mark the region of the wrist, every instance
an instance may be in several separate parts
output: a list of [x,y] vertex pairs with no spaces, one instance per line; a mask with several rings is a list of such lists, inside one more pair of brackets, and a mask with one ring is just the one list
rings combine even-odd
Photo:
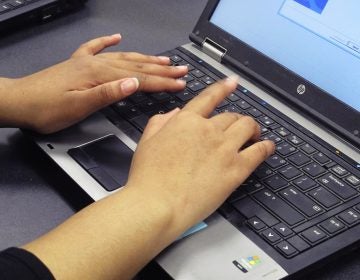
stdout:
[[1,100],[0,105],[0,127],[26,127],[26,122],[23,117],[24,113],[24,109],[22,97],[24,94],[20,86],[20,79],[0,78],[0,96]]

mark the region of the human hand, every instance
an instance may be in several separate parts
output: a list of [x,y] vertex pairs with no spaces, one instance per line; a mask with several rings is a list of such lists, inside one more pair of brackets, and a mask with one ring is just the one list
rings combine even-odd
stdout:
[[104,107],[122,99],[138,90],[157,92],[165,90],[170,91],[178,91],[184,88],[185,82],[177,79],[187,73],[187,66],[181,66],[175,67],[169,66],[170,62],[169,58],[165,57],[148,56],[137,53],[116,52],[112,53],[99,53],[106,48],[118,44],[122,37],[118,35],[108,36],[95,39],[84,44],[73,54],[71,58],[61,63],[29,76],[18,79],[3,81],[3,91],[11,91],[11,94],[4,95],[1,106],[0,124],[32,129],[41,133],[51,133],[67,127],[83,119],[92,113]]
[[[172,225],[175,229],[174,237],[178,236],[188,228],[208,216],[223,203],[228,196],[251,174],[258,165],[274,152],[274,144],[270,141],[264,141],[256,142],[260,135],[260,127],[250,116],[244,116],[234,113],[226,113],[207,118],[211,113],[226,96],[236,88],[236,82],[230,78],[210,87],[190,102],[181,110],[176,110],[163,116],[157,115],[150,119],[134,156],[127,185],[128,189],[137,188],[141,196],[150,197],[170,209]],[[252,145],[242,148],[248,141],[255,141]]]

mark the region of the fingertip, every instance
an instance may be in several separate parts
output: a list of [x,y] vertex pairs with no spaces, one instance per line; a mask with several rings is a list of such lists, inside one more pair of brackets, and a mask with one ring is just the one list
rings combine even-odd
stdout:
[[115,39],[119,41],[123,38],[122,37],[120,33],[118,33],[116,34],[111,35],[109,36],[113,39]]
[[269,156],[270,156],[274,154],[275,152],[276,147],[274,142],[270,140],[264,140],[263,142],[266,147],[268,157]]

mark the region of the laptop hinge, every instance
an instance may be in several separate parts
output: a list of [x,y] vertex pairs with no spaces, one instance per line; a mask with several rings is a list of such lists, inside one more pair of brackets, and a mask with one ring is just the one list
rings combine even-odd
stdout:
[[207,37],[202,43],[202,50],[207,54],[219,62],[221,62],[223,58],[227,51],[227,49],[226,49],[212,40]]

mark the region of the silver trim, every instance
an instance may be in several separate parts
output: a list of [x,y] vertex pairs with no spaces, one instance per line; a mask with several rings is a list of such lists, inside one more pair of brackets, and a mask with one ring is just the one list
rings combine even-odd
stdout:
[[[215,213],[205,221],[209,226],[205,229],[189,237],[175,243],[168,249],[162,252],[157,259],[158,263],[176,280],[223,280],[232,279],[251,280],[258,279],[271,280],[280,279],[285,277],[289,274],[268,255],[254,243],[217,213]],[[255,256],[259,258],[260,263],[255,265],[250,265],[246,259]],[[234,265],[233,261],[240,263],[248,272],[244,272]]]
[[203,52],[205,53],[216,60],[216,61],[221,62],[222,59],[225,54],[226,54],[227,50],[227,49],[218,44],[214,41],[207,37],[206,38],[202,44]]

